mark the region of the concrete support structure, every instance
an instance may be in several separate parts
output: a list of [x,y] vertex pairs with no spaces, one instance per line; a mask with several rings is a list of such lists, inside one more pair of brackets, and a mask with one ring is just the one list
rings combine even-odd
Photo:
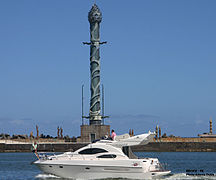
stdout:
[[91,142],[97,139],[99,139],[104,136],[106,135],[109,136],[110,134],[110,126],[108,125],[82,125],[81,128],[81,141],[84,142]]

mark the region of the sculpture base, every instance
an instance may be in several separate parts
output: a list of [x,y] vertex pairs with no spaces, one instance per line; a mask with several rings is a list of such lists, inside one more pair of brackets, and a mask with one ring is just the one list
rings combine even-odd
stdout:
[[81,125],[81,142],[91,142],[97,139],[100,139],[106,135],[109,136],[110,134],[110,125]]

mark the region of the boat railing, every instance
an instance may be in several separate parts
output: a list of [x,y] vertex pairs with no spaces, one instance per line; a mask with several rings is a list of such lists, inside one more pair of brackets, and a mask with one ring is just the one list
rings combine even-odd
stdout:
[[73,156],[73,158],[77,158],[80,159],[80,158],[84,160],[85,160],[85,157],[83,155],[79,154],[66,154],[66,155],[70,160]]
[[70,159],[72,158],[76,158],[84,160],[86,160],[86,157],[84,155],[78,154],[62,154],[56,155],[55,153],[51,152],[39,152],[37,153],[38,155],[38,159],[43,160],[51,160],[55,159],[57,160],[62,158],[66,158]]

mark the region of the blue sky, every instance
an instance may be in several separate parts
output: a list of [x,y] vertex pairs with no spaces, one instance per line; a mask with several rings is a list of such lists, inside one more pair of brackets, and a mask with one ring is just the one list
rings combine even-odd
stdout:
[[[216,133],[216,85],[215,81],[216,73],[216,25],[215,21],[216,15],[216,0],[181,0],[147,1],[111,0],[107,1],[97,0],[98,5],[102,12],[103,18],[101,25],[101,41],[108,41],[108,44],[101,46],[101,82],[105,87],[105,113],[111,117],[105,121],[119,134],[128,132],[131,127],[136,134],[154,130],[157,123],[162,129],[162,133],[171,134],[178,136],[197,136],[197,133],[209,132],[209,120],[212,116],[213,124],[213,132]],[[81,114],[81,85],[85,85],[85,115],[88,115],[89,103],[89,47],[82,45],[82,41],[89,41],[89,26],[87,15],[94,1],[79,0],[31,0],[1,0],[0,5],[0,80],[1,87],[0,94],[0,133],[21,134],[29,134],[32,130],[35,134],[35,126],[38,125],[40,133],[56,136],[57,126],[62,126],[65,135],[80,136]]]

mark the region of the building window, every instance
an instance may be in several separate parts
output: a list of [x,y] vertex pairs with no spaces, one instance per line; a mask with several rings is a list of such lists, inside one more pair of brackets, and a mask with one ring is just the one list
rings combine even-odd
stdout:
[[96,138],[96,134],[95,133],[91,133],[90,136],[91,142],[93,142]]
[[88,148],[90,149],[85,149],[79,152],[79,154],[88,155],[100,153],[109,152],[103,149],[97,148]]

